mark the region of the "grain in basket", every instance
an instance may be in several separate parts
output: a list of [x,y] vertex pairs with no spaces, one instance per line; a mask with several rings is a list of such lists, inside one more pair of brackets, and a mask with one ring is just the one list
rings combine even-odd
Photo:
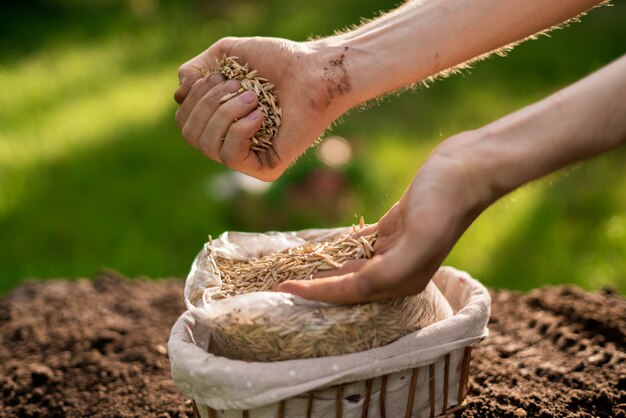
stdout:
[[[222,304],[221,314],[213,317],[209,321],[212,337],[211,352],[233,359],[252,361],[273,361],[331,356],[358,352],[386,345],[427,325],[452,316],[452,309],[432,282],[420,295],[353,305],[335,305],[305,300],[292,295],[268,291],[279,283],[288,280],[310,280],[316,272],[338,268],[344,261],[373,257],[376,234],[357,237],[352,234],[340,234],[319,242],[307,242],[301,245],[243,260],[224,258],[213,251],[211,241],[206,247],[206,255],[210,260],[214,270],[221,280],[211,290],[207,304]],[[197,304],[204,294],[204,289],[199,289],[190,295],[192,303]]]

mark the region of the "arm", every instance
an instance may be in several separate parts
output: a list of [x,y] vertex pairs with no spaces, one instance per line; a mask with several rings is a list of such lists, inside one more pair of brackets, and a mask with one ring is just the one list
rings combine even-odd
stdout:
[[444,72],[448,69],[466,65],[493,52],[509,48],[537,33],[548,30],[583,13],[602,2],[596,0],[556,1],[526,0],[473,0],[427,0],[423,1],[410,1],[392,12],[353,31],[321,41],[323,54],[332,55],[333,51],[346,50],[348,71],[356,94],[349,102],[362,102]]
[[378,231],[377,255],[370,260],[344,266],[332,276],[306,282],[285,282],[277,290],[299,294],[306,298],[342,303],[352,303],[414,294],[422,290],[460,237],[478,215],[493,202],[521,185],[567,166],[605,152],[626,143],[626,55],[611,64],[573,85],[539,102],[514,113],[480,129],[455,136],[442,143],[421,168],[401,200],[379,222],[363,233]]
[[[535,33],[572,18],[602,2],[598,0],[543,1],[537,0],[426,0],[411,1],[394,11],[355,30],[329,38],[307,42],[295,42],[273,38],[224,38],[179,68],[180,85],[174,97],[181,105],[175,118],[187,141],[211,159],[264,180],[274,180],[319,137],[327,126],[349,109],[377,96],[408,85],[525,38]],[[233,55],[248,63],[276,86],[283,111],[283,123],[270,153],[261,154],[248,151],[249,139],[261,123],[257,114],[251,115],[257,103],[232,100],[219,105],[219,100],[227,91],[236,91],[236,86],[226,84],[219,76],[203,77],[215,64],[215,59],[224,55]]]

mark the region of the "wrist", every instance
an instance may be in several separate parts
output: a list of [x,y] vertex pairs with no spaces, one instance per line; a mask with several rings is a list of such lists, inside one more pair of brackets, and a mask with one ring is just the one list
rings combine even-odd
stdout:
[[[474,193],[477,197],[478,205],[483,210],[494,202],[526,183],[540,177],[544,174],[553,171],[550,161],[546,157],[545,150],[533,142],[541,143],[549,140],[553,130],[547,127],[536,126],[532,122],[534,111],[524,114],[509,116],[473,131],[464,132],[449,139],[446,152],[455,154],[465,168],[470,183]],[[551,121],[546,124],[552,125]]]
[[483,129],[461,132],[449,138],[438,146],[433,153],[433,156],[453,161],[458,169],[460,181],[464,184],[464,197],[462,206],[465,211],[478,214],[488,207],[509,191],[501,184],[496,176],[491,162],[496,157],[497,149],[493,144],[497,144],[497,139],[493,132]]

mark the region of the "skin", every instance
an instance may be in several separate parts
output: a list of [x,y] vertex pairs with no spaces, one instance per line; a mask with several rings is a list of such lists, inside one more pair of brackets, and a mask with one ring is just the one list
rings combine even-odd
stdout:
[[[326,99],[319,86],[319,80],[314,76],[315,50],[307,43],[298,43],[276,38],[224,38],[180,68],[179,73],[181,84],[175,94],[175,100],[181,104],[176,114],[176,121],[188,143],[202,152],[209,158],[237,170],[266,181],[272,181],[279,177],[289,165],[317,139],[328,125],[344,112],[326,104]],[[238,81],[225,82],[222,76],[216,74],[206,78],[202,75],[215,66],[215,59],[224,55],[240,57],[240,62],[247,62],[263,76],[271,81],[279,95],[280,105],[283,111],[282,123],[278,135],[273,142],[273,148],[267,152],[250,152],[250,137],[260,128],[262,121],[249,117],[258,103],[245,104],[236,98],[219,105],[219,99],[229,91],[226,86],[231,82],[231,91],[238,90]]]
[[[421,0],[408,2],[396,10],[357,29],[331,37],[307,42],[297,42],[276,38],[223,38],[179,68],[180,85],[175,94],[175,100],[181,105],[176,115],[176,121],[188,143],[197,148],[209,158],[237,170],[266,181],[276,180],[300,154],[310,147],[329,125],[348,110],[366,101],[411,84],[489,52],[515,42],[573,17],[598,4],[599,0],[472,0]],[[225,55],[237,57],[275,85],[283,113],[282,124],[271,151],[263,153],[249,151],[250,139],[262,122],[249,115],[257,104],[231,100],[221,105],[217,102],[226,92],[225,81],[216,75],[205,80],[205,75],[215,68],[216,59]]]
[[[273,38],[225,38],[179,68],[180,86],[174,97],[180,105],[176,118],[186,140],[210,158],[237,170],[267,181],[275,180],[296,157],[308,148],[330,123],[349,109],[370,99],[410,84],[576,16],[600,2],[596,1],[474,0],[411,1],[395,11],[350,32],[317,41],[299,43]],[[538,103],[514,113],[480,129],[455,135],[440,144],[421,168],[400,201],[377,223],[361,233],[379,232],[374,259],[347,263],[340,269],[306,282],[285,282],[276,290],[298,294],[306,298],[338,303],[354,303],[414,294],[422,290],[460,237],[478,215],[496,200],[523,184],[566,166],[607,151],[626,141],[626,58],[622,58],[598,72]],[[207,78],[203,76],[219,56],[236,55],[275,84],[283,110],[283,122],[272,151],[263,155],[249,151],[249,139],[261,123],[255,116],[256,103],[233,99],[221,105],[217,103],[220,97],[237,87],[215,75]]]
[[375,245],[376,256],[370,260],[353,262],[316,280],[285,282],[276,290],[297,294],[305,298],[338,303],[354,303],[409,295],[421,292],[456,242],[479,214],[495,201],[523,184],[570,165],[608,151],[626,143],[626,55],[618,60],[566,89],[477,130],[459,134],[444,141],[431,155],[420,169],[400,201],[377,223],[361,233],[379,232],[379,238]]

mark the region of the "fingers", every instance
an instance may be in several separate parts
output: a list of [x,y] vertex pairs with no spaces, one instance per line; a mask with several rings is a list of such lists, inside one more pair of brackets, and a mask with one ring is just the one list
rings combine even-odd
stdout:
[[250,144],[250,139],[260,128],[263,122],[263,115],[257,108],[247,115],[233,123],[229,128],[219,151],[219,157],[223,164],[234,169],[239,169],[247,158],[251,157]]
[[[422,274],[413,278],[414,284],[410,285],[402,280],[396,280],[399,276],[391,277],[384,268],[380,269],[376,268],[369,269],[364,267],[360,272],[306,281],[287,281],[278,286],[277,291],[295,294],[309,300],[315,300],[338,304],[352,304],[378,300],[382,300],[419,293],[426,285],[432,274]],[[384,279],[385,284],[375,289],[372,285],[374,274],[378,274],[377,279]]]
[[398,202],[376,223],[368,226],[360,230],[353,234],[353,238],[357,239],[362,236],[366,236],[378,232],[378,237],[374,244],[374,250],[377,255],[384,254],[397,243],[404,230],[403,221],[403,217]]
[[216,59],[225,55],[230,55],[230,51],[237,39],[228,37],[223,38],[216,42],[208,49],[179,67],[178,72],[179,82],[179,86],[174,95],[175,101],[180,104],[184,101],[197,81],[205,76],[216,64]]
[[362,292],[357,281],[353,280],[354,273],[361,269],[370,260],[362,259],[345,261],[339,268],[327,271],[318,272],[313,277],[313,281],[287,281],[280,284],[276,287],[276,291],[295,294],[304,298],[312,300],[319,300],[338,303],[355,303],[336,296],[346,295],[350,295],[358,297]]
[[[192,88],[177,112],[176,117],[177,124],[182,127],[183,136],[189,144],[199,149],[209,158],[224,164],[232,168],[239,168],[250,155],[250,139],[260,128],[263,122],[263,116],[261,112],[255,109],[258,103],[258,98],[254,92],[248,91],[237,94],[241,86],[240,82],[233,80],[224,81],[223,75],[215,73],[208,77],[197,81]],[[222,99],[233,94],[237,95],[223,102]]]
[[320,272],[316,273],[313,277],[314,279],[345,275],[346,274],[358,271],[364,266],[368,259],[357,259],[355,260],[349,260],[343,263],[340,268]]
[[352,237],[356,239],[360,238],[361,236],[365,236],[370,235],[378,231],[378,223],[375,223],[358,230],[352,234]]
[[340,304],[350,304],[376,300],[380,300],[419,293],[426,285],[438,267],[436,263],[432,265],[413,265],[414,261],[407,253],[407,247],[399,242],[398,246],[384,255],[375,257],[364,264],[359,271],[336,276],[306,281],[288,281],[281,284],[276,290],[295,294],[307,299]]
[[[219,73],[214,73],[209,76],[196,81],[186,98],[182,103],[176,113],[176,119],[177,125],[181,128],[185,125],[193,109],[202,98],[214,88],[224,82],[225,78]],[[220,94],[216,89],[215,94]],[[234,88],[233,84],[228,87]],[[220,92],[224,92],[223,87]]]
[[[232,106],[230,101],[223,104],[219,102],[225,95],[234,94],[240,89],[240,83],[235,80],[229,80],[224,83],[219,84],[210,89],[206,94],[196,99],[207,87],[200,85],[197,90],[190,94],[177,113],[177,121],[182,127],[182,134],[189,144],[197,148],[199,147],[198,143],[210,119],[214,117],[219,108],[225,106]],[[200,80],[197,84],[201,83]]]
[[186,63],[181,66],[178,71],[179,82],[179,86],[174,95],[174,99],[178,104],[182,104],[198,80],[203,79],[207,70],[200,59],[201,55]]
[[[258,100],[256,94],[250,91],[245,91],[237,96],[221,104],[215,102],[214,97],[208,98],[203,105],[204,98],[199,102],[189,119],[188,124],[193,122],[198,113],[197,119],[201,120],[208,110],[217,107],[204,128],[197,144],[199,149],[209,158],[222,163],[220,151],[230,128],[237,121],[245,117],[253,111],[258,104]],[[231,139],[227,156],[236,159],[238,154],[232,154],[233,150],[240,153],[242,148],[241,142],[232,142],[237,137],[237,133],[252,127],[249,124],[260,123],[254,114],[250,119],[237,126],[231,135]]]
[[361,287],[363,291],[364,300],[378,300],[410,295],[421,292],[439,266],[443,258],[434,249],[433,241],[425,234],[415,237],[405,234],[396,239],[395,245],[382,255],[377,255],[358,272],[355,279],[361,281]]
[[309,300],[316,300],[334,303],[344,303],[348,304],[362,302],[366,297],[361,288],[359,280],[355,280],[356,273],[349,273],[345,275],[319,279],[308,281],[288,281],[284,282],[278,286],[277,291],[295,294]]

